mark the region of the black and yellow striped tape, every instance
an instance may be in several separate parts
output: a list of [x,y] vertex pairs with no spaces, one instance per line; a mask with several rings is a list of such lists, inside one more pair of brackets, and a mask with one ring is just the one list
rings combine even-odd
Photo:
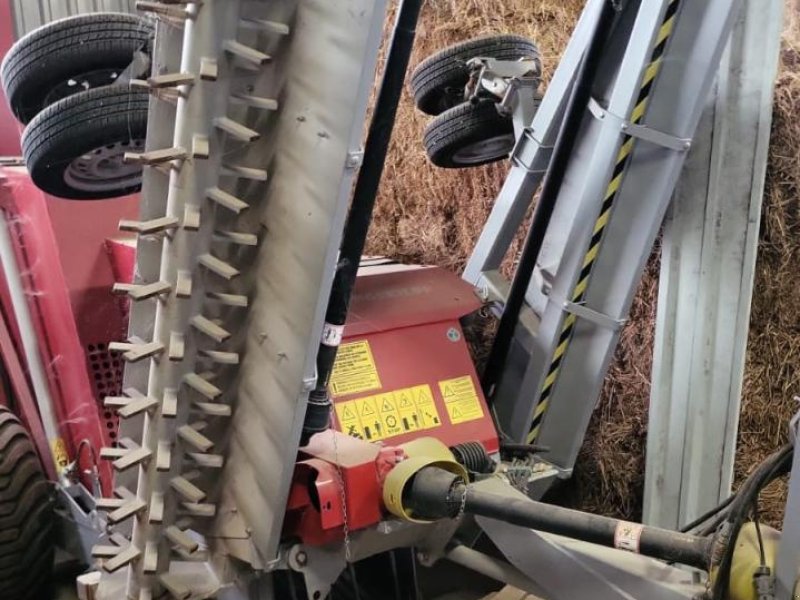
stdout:
[[[635,138],[625,134],[616,162],[611,179],[608,185],[600,212],[595,224],[592,236],[577,283],[572,294],[571,301],[576,304],[584,301],[590,278],[595,265],[606,228],[634,146]],[[673,31],[677,12],[681,0],[671,0],[662,23],[650,61],[645,71],[637,101],[632,113],[630,121],[634,124],[641,124],[648,104],[653,84],[659,72],[667,43]],[[568,314],[564,321],[559,339],[534,414],[528,436],[528,443],[534,443],[539,435],[543,419],[548,409],[553,389],[558,378],[563,358],[570,343],[576,323],[576,315]]]

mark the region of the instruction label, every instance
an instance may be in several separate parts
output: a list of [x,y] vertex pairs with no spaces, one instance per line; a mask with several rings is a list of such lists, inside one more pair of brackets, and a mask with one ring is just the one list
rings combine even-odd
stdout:
[[451,423],[456,424],[483,418],[483,410],[471,376],[464,376],[457,378],[439,381],[438,383]]
[[333,396],[341,396],[379,389],[382,387],[370,346],[367,340],[343,344],[339,347],[331,376],[330,387]]
[[438,427],[442,425],[429,385],[420,385],[335,404],[335,408],[342,433],[372,442],[411,432]]

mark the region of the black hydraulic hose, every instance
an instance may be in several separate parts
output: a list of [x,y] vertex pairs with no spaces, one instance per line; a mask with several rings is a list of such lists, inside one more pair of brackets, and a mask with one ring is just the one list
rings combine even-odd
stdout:
[[728,591],[733,563],[733,555],[737,540],[742,527],[756,501],[762,489],[777,477],[788,471],[792,465],[794,449],[791,443],[785,445],[765,459],[748,477],[737,492],[734,501],[731,505],[726,519],[727,529],[723,532],[721,540],[725,545],[724,552],[720,561],[715,583],[711,596],[712,600],[722,600],[728,597]]
[[327,310],[325,328],[317,357],[317,383],[310,395],[301,444],[305,443],[311,435],[328,427],[331,405],[327,389],[345,322],[361,256],[363,252],[399,104],[416,33],[416,28],[423,0],[403,0],[400,4],[386,61],[382,80],[364,149],[364,158],[355,186],[340,250],[339,259]]
[[482,386],[490,406],[493,402],[493,396],[509,352],[514,333],[535,266],[556,204],[591,95],[592,87],[609,37],[616,11],[613,0],[606,0],[576,76],[572,92],[565,111],[565,115],[553,151],[549,168],[543,180],[541,194],[536,206],[509,292],[494,341],[482,378]]
[[688,532],[703,524],[710,519],[723,511],[733,502],[736,497],[735,495],[731,495],[725,500],[717,506],[702,515],[684,526],[679,530],[682,532]]

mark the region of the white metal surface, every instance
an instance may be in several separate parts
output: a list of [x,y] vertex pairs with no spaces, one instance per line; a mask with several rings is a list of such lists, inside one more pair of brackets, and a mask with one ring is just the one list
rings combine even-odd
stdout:
[[[0,210],[0,264],[6,279],[20,336],[28,372],[45,433],[52,450],[53,444],[61,440],[55,409],[48,382],[26,294],[19,269],[5,211]],[[56,471],[60,477],[64,474],[56,463]],[[50,457],[40,457],[46,461]]]
[[11,6],[14,22],[14,28],[17,39],[36,28],[55,20],[79,14],[95,12],[122,12],[131,13],[135,12],[135,0],[12,0]]
[[664,232],[649,424],[644,509],[644,520],[655,526],[678,528],[730,495],[759,226],[770,130],[773,92],[778,60],[783,4],[780,0],[747,0],[722,62],[715,90],[702,120],[695,145],[686,166]]
[[[270,180],[263,192],[262,210],[244,216],[242,228],[251,231],[262,225],[266,231],[254,265],[244,276],[252,287],[244,354],[238,377],[238,395],[223,483],[218,531],[234,556],[255,563],[275,558],[309,390],[315,382],[315,361],[354,172],[348,157],[359,151],[368,96],[373,82],[386,5],[385,0],[306,0],[297,5],[290,48],[284,49],[287,59],[276,72],[257,83],[254,95],[280,97],[281,117],[263,139],[249,147],[243,161],[268,168]],[[276,20],[275,13],[286,8],[287,2],[267,3],[264,19]]]

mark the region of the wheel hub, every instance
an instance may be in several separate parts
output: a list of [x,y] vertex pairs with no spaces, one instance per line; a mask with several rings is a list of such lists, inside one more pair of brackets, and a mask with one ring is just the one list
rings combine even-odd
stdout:
[[453,162],[465,165],[473,165],[478,164],[502,157],[507,156],[513,148],[515,142],[515,138],[513,134],[503,134],[473,143],[460,148],[453,156]]
[[122,189],[136,186],[141,182],[142,170],[140,165],[127,164],[123,161],[125,152],[143,150],[144,141],[139,139],[122,142],[118,142],[95,149],[74,159],[68,166],[64,172],[64,181],[74,189],[86,192],[112,192]]
[[59,84],[52,88],[45,98],[44,106],[48,106],[60,100],[76,93],[113,84],[117,79],[121,73],[121,69],[98,69],[77,75]]

